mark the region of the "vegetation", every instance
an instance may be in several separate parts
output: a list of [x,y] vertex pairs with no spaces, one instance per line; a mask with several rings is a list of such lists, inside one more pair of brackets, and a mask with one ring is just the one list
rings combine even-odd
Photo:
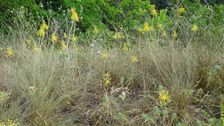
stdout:
[[0,126],[83,126],[87,125],[106,126],[115,126],[119,125],[130,126],[142,125],[169,126],[224,126],[224,84],[223,36],[224,6],[217,1],[205,3],[198,1],[183,1],[179,2],[173,1],[162,3],[158,1],[136,0],[109,1],[105,0],[91,0],[87,1],[75,0],[68,0],[53,2],[27,0],[21,1],[0,1],[2,7],[7,8],[0,11],[1,15],[0,51]]

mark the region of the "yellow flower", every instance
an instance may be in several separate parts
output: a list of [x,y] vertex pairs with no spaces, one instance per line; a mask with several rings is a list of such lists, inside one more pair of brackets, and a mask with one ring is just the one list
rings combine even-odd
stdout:
[[109,73],[105,73],[104,77],[103,82],[106,87],[110,86],[111,82],[112,79],[110,74]]
[[39,30],[38,29],[37,35],[41,37],[44,37],[46,33],[46,30],[48,30],[48,26],[44,20],[43,20]]
[[10,93],[4,91],[0,91],[0,102],[2,102],[6,101],[9,97]]
[[198,30],[200,28],[195,24],[193,24],[191,30],[194,32]]
[[99,30],[97,26],[95,24],[93,27],[93,32],[95,33],[99,33]]
[[78,37],[74,35],[71,36],[71,41],[73,42],[77,42],[78,41]]
[[128,52],[129,51],[129,47],[128,43],[124,43],[123,47],[122,48],[123,53],[124,52]]
[[167,90],[161,90],[163,91],[159,92],[159,98],[160,104],[165,105],[170,102],[170,98],[169,94]]
[[37,33],[38,36],[40,37],[44,37],[45,35],[46,34],[44,29],[39,29]]
[[0,46],[0,53],[3,49],[2,46],[1,48]]
[[134,55],[132,55],[131,58],[131,62],[134,63],[138,62],[138,57]]
[[52,33],[51,38],[52,43],[53,42],[57,42],[58,40],[58,38],[56,34],[54,33]]
[[6,51],[7,56],[11,58],[15,56],[15,53],[13,49],[11,48],[7,48]]
[[180,14],[182,14],[186,12],[186,9],[183,7],[181,7],[177,9],[177,13]]
[[65,32],[63,38],[67,39],[67,34]]
[[114,36],[112,37],[115,39],[120,39],[124,38],[123,34],[120,32],[115,32]]
[[44,20],[42,22],[42,26],[41,24],[40,29],[48,30],[48,26]]
[[101,54],[101,58],[104,60],[107,60],[109,58],[109,54],[106,52],[105,52]]
[[156,8],[155,10],[155,6],[154,4],[150,10],[151,14],[151,15],[156,16],[158,14]]
[[148,32],[152,29],[147,22],[144,22],[143,28],[140,28],[139,31],[142,32]]
[[79,21],[79,17],[77,11],[73,8],[70,10],[71,14],[71,20],[75,21],[73,22],[78,22]]

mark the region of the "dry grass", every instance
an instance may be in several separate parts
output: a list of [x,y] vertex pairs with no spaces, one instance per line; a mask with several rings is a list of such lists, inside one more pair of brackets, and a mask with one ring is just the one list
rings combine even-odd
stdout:
[[[102,59],[102,57],[97,51],[104,49],[99,46],[91,47],[85,46],[77,50],[71,48],[64,50],[54,50],[43,48],[41,52],[35,53],[24,45],[15,45],[15,58],[7,58],[2,51],[0,65],[0,77],[1,91],[10,92],[9,99],[0,104],[0,120],[5,120],[9,119],[16,120],[22,125],[44,125],[48,126],[63,125],[97,125],[101,126],[112,125],[179,125],[184,123],[187,125],[196,125],[196,121],[207,123],[208,119],[216,116],[219,112],[219,101],[218,97],[221,96],[223,89],[223,61],[221,52],[215,52],[205,47],[195,48],[190,44],[182,49],[178,49],[173,46],[172,41],[166,46],[161,46],[157,45],[158,41],[143,40],[140,45],[135,45],[127,52],[122,52],[121,47],[116,47],[107,51],[109,55],[109,59]],[[170,103],[161,107],[158,97],[158,93],[160,86],[169,91],[171,98]],[[110,73],[111,77],[111,85],[106,87],[103,83],[103,79],[106,72]],[[221,76],[212,73],[208,74],[217,65],[221,67]],[[136,55],[139,61],[131,63],[131,56]],[[124,91],[126,96],[123,100],[119,97]],[[201,88],[202,94],[197,94]]]

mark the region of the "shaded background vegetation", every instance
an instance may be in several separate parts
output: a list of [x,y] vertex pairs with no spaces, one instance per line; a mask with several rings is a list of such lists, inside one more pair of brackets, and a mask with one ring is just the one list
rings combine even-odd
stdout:
[[[169,10],[176,7],[180,6],[184,6],[189,7],[191,12],[198,12],[197,7],[203,5],[207,6],[210,5],[217,9],[218,4],[224,3],[222,0],[134,0],[136,1],[128,0],[121,0],[110,2],[103,0],[90,0],[86,1],[76,0],[0,0],[0,13],[1,31],[6,31],[6,24],[12,26],[14,18],[13,10],[17,10],[22,7],[26,8],[34,17],[35,18],[38,16],[46,18],[49,12],[48,9],[52,10],[57,13],[57,16],[61,14],[57,12],[62,12],[62,11],[72,7],[77,8],[77,10],[83,18],[79,25],[82,29],[82,31],[85,31],[93,25],[101,26],[101,24],[106,25],[109,29],[116,30],[117,28],[124,27],[133,28],[140,23],[138,20],[145,17],[144,12],[149,8],[149,4],[153,4],[156,5],[156,9],[167,9]],[[219,22],[223,16],[222,12],[224,7],[220,7],[215,11],[218,13],[216,16]],[[205,9],[202,13],[207,13]]]

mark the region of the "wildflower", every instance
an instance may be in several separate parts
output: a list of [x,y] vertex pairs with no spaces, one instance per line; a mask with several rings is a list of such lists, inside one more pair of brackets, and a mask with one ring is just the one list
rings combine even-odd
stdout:
[[181,7],[177,9],[177,13],[181,15],[182,14],[186,12],[186,9],[183,7]]
[[111,78],[112,79],[110,74],[109,73],[105,73],[103,81],[103,83],[106,87],[110,86],[111,82]]
[[124,52],[128,52],[129,48],[129,47],[128,43],[124,43],[124,44],[122,48],[123,53]]
[[44,20],[42,22],[42,26],[41,24],[40,29],[48,30],[48,26]]
[[44,37],[46,33],[46,30],[48,30],[48,26],[44,20],[43,20],[39,30],[38,29],[37,35],[41,37]]
[[139,31],[142,32],[148,32],[152,29],[147,22],[144,22],[143,28],[140,28]]
[[170,102],[170,98],[169,94],[167,90],[161,90],[163,91],[159,92],[159,100],[161,105],[165,105]]
[[195,24],[193,24],[191,30],[192,31],[194,32],[198,30],[200,28]]
[[131,57],[131,62],[134,63],[138,62],[138,57],[134,55],[132,56]]
[[153,5],[150,10],[152,16],[156,16],[158,14],[156,8],[155,10],[155,5]]
[[9,97],[10,93],[4,91],[0,91],[0,102],[2,102],[6,101]]
[[78,22],[79,21],[79,17],[77,11],[76,10],[72,8],[70,11],[71,13],[71,20],[75,21],[73,22]]
[[15,53],[13,49],[11,48],[7,48],[6,51],[7,56],[11,58],[15,56]]
[[58,38],[56,34],[54,33],[52,33],[51,38],[52,43],[53,42],[57,42],[58,40]]
[[78,37],[74,35],[71,36],[71,41],[76,42],[78,41]]
[[67,39],[67,34],[65,32],[63,35],[63,38]]
[[104,60],[107,60],[109,58],[109,54],[106,52],[105,52],[101,54],[101,58]]
[[95,33],[99,33],[99,30],[97,26],[95,24],[93,27],[93,32]]
[[124,38],[123,34],[120,32],[116,32],[113,37],[115,39],[120,39]]
[[39,29],[37,33],[38,36],[40,37],[44,37],[45,35],[46,34],[44,29]]

